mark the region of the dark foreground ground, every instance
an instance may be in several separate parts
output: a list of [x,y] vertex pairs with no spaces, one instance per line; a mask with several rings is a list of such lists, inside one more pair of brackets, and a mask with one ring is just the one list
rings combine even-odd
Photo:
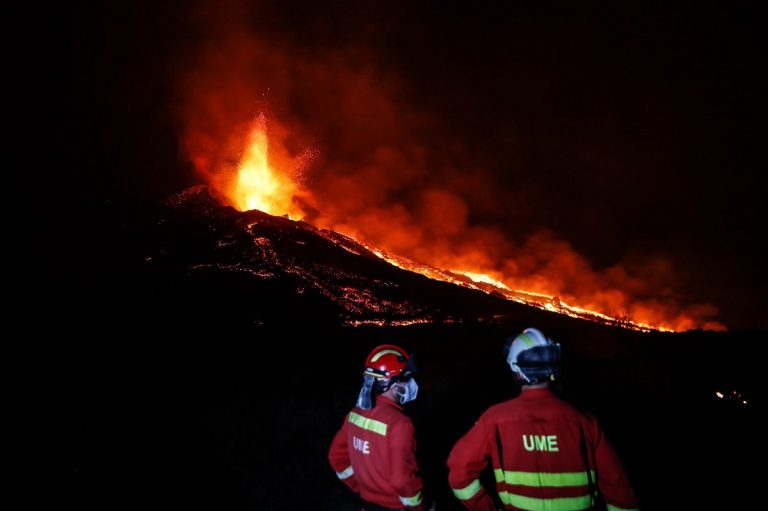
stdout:
[[[146,270],[131,251],[140,242],[124,234],[97,232],[86,241],[90,249],[59,261],[57,268],[68,275],[45,283],[57,290],[30,310],[34,314],[56,302],[58,312],[29,323],[32,331],[74,333],[73,340],[38,347],[56,364],[46,391],[56,406],[50,425],[65,438],[59,478],[64,484],[67,509],[194,509],[335,510],[354,509],[354,498],[336,478],[326,459],[327,447],[359,390],[361,362],[372,347],[383,342],[399,343],[415,352],[422,370],[420,398],[409,408],[416,426],[424,479],[440,510],[461,509],[447,486],[445,462],[450,448],[485,408],[517,393],[500,353],[505,336],[536,325],[563,344],[566,358],[561,392],[582,408],[597,415],[627,467],[644,509],[761,508],[765,422],[758,417],[766,411],[760,333],[641,334],[589,323],[543,316],[539,311],[516,310],[506,316],[467,318],[458,323],[389,327],[344,327],[332,320],[324,302],[296,296],[272,284],[254,286],[229,273],[184,271],[170,268]],[[749,403],[714,396],[734,390],[742,393]],[[88,262],[90,251],[103,246],[111,247]],[[53,255],[40,255],[40,263],[51,263]]]
[[[72,380],[65,383],[69,400],[65,426],[70,434],[66,476],[73,501],[79,508],[122,509],[212,508],[219,509],[345,509],[352,497],[338,481],[325,460],[329,442],[357,395],[359,363],[374,344],[392,341],[403,343],[417,352],[423,368],[421,397],[412,408],[426,483],[442,509],[460,509],[447,488],[445,461],[453,443],[488,405],[513,396],[515,390],[499,355],[496,329],[477,326],[329,331],[290,327],[282,332],[255,331],[243,339],[225,330],[197,340],[191,332],[179,332],[179,338],[146,345],[123,342],[71,356],[93,361],[76,369]],[[748,466],[759,461],[765,429],[755,408],[716,400],[707,386],[643,388],[634,381],[643,370],[607,360],[596,363],[572,359],[564,393],[602,419],[606,430],[626,464],[645,509],[735,508],[757,501],[760,468]]]

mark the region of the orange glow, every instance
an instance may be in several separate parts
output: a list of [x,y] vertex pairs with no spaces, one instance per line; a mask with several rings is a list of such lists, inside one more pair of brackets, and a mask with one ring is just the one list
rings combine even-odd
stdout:
[[230,186],[230,192],[226,194],[236,208],[240,210],[251,210],[256,209],[274,215],[287,215],[291,218],[297,218],[301,217],[301,211],[295,204],[293,199],[299,194],[299,188],[287,172],[276,169],[270,161],[270,148],[266,117],[262,112],[255,120],[248,136],[242,156],[237,166],[236,175]]
[[475,282],[489,284],[502,289],[506,290],[510,290],[507,285],[500,280],[489,275],[484,273],[479,273],[467,271],[452,270],[453,273],[458,273],[467,276]]
[[[378,215],[371,215],[339,223],[316,213],[312,220],[319,228],[332,230],[341,234],[329,239],[347,249],[339,240],[346,236],[359,243],[377,256],[398,267],[431,278],[501,296],[509,300],[573,317],[645,331],[681,331],[693,328],[724,329],[718,322],[702,323],[679,311],[670,316],[668,304],[651,301],[633,301],[627,292],[614,288],[591,290],[583,295],[561,292],[566,286],[562,280],[570,273],[590,274],[585,262],[563,243],[546,239],[538,240],[553,256],[547,272],[537,272],[527,275],[499,271],[482,243],[467,244],[460,252],[438,244],[420,247],[408,226],[392,229],[391,219],[404,217],[402,210],[395,209]],[[298,184],[295,173],[311,156],[311,152],[292,159],[279,140],[272,146],[266,115],[260,114],[252,124],[240,158],[236,166],[222,168],[223,179],[211,180],[212,184],[225,183],[223,196],[238,210],[257,209],[273,215],[286,215],[293,219],[308,219],[302,207],[315,202],[313,195]],[[462,203],[445,194],[431,193],[432,208],[430,215],[440,218],[441,229],[462,232],[462,218],[454,213],[461,210]],[[516,270],[534,250],[530,250],[517,260],[506,260],[506,267]],[[422,254],[424,263],[392,252],[410,248],[409,252]],[[383,247],[368,243],[366,233],[379,232]],[[435,205],[436,201],[451,203],[449,216]]]
[[[368,248],[378,256],[396,266],[434,279],[448,282],[486,292],[495,292],[509,300],[577,318],[643,331],[664,331],[671,332],[684,330],[688,328],[686,323],[682,323],[683,329],[677,324],[661,322],[646,322],[605,314],[592,310],[570,305],[564,302],[557,297],[546,294],[521,289],[513,290],[501,281],[483,273],[463,271],[445,271],[415,262],[402,257],[392,255],[369,246]],[[467,276],[468,280],[461,280],[459,276]]]
[[[200,177],[228,204],[240,210],[256,209],[308,222],[329,234],[327,239],[354,253],[361,248],[355,243],[344,243],[343,233],[389,263],[423,275],[562,314],[631,328],[678,331],[692,329],[724,330],[713,304],[686,303],[685,274],[676,270],[660,246],[660,253],[623,253],[608,267],[595,268],[573,245],[547,229],[531,227],[529,216],[543,198],[526,187],[512,188],[513,183],[526,184],[524,159],[499,162],[494,155],[476,158],[475,148],[466,146],[438,114],[407,102],[409,88],[400,77],[378,63],[376,53],[356,46],[319,51],[286,43],[267,31],[255,33],[244,15],[232,20],[229,10],[213,4],[199,13],[205,38],[189,69],[178,78],[181,146]],[[305,165],[312,161],[311,180],[305,178]],[[303,151],[303,147],[318,147],[317,154]],[[495,172],[503,167],[505,177],[501,178]]]

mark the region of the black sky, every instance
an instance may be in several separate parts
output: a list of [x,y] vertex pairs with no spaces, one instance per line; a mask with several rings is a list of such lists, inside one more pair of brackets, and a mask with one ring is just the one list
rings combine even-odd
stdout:
[[[476,220],[505,224],[512,234],[547,227],[569,242],[597,268],[605,267],[630,254],[665,254],[681,275],[689,301],[716,304],[722,321],[734,328],[767,327],[763,246],[766,219],[765,94],[766,89],[764,15],[750,5],[721,2],[666,2],[588,6],[582,2],[555,8],[506,2],[476,2],[451,5],[441,2],[335,2],[297,3],[272,1],[245,6],[234,1],[218,6],[255,31],[272,35],[280,46],[311,52],[353,47],[364,48],[384,72],[399,79],[402,106],[439,121],[441,143],[452,146],[451,155],[488,172],[499,186],[491,204],[470,211]],[[70,7],[57,24],[57,43],[39,62],[58,107],[54,128],[62,146],[62,161],[43,196],[58,207],[85,211],[107,200],[156,200],[198,181],[179,148],[177,76],[194,61],[194,52],[207,36],[189,2],[118,2]],[[524,210],[506,205],[525,200]]]

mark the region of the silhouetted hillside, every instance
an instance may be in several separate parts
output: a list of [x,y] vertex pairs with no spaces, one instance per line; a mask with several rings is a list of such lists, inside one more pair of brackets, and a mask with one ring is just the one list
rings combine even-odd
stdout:
[[[50,316],[39,315],[39,330],[65,330],[76,340],[50,349],[58,367],[52,392],[64,406],[60,423],[68,436],[65,480],[73,506],[103,509],[354,509],[354,497],[337,480],[326,459],[327,446],[359,391],[361,362],[377,343],[396,342],[415,352],[421,369],[421,395],[410,409],[416,425],[424,477],[441,510],[461,509],[447,487],[445,460],[452,445],[490,404],[514,396],[516,391],[500,351],[505,337],[534,325],[562,343],[566,359],[560,391],[582,408],[597,414],[626,464],[645,509],[739,508],[759,496],[758,469],[747,469],[747,464],[761,459],[765,394],[761,378],[763,333],[642,333],[579,320],[510,302],[479,291],[429,279],[391,266],[351,239],[304,224],[254,211],[243,213],[219,205],[202,189],[192,189],[160,205],[108,205],[93,210],[98,216],[73,246],[56,249],[70,251],[54,269],[56,253],[46,256],[55,289],[45,300],[59,304]],[[749,402],[745,405],[730,392],[735,390]]]

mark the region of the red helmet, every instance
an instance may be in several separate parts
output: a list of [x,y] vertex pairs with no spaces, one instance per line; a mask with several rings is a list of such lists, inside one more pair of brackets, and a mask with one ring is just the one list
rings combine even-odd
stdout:
[[363,374],[371,376],[376,379],[376,387],[379,392],[384,392],[389,388],[391,384],[403,377],[404,377],[415,371],[412,365],[411,357],[405,350],[395,345],[386,344],[374,348],[368,356],[366,360]]

